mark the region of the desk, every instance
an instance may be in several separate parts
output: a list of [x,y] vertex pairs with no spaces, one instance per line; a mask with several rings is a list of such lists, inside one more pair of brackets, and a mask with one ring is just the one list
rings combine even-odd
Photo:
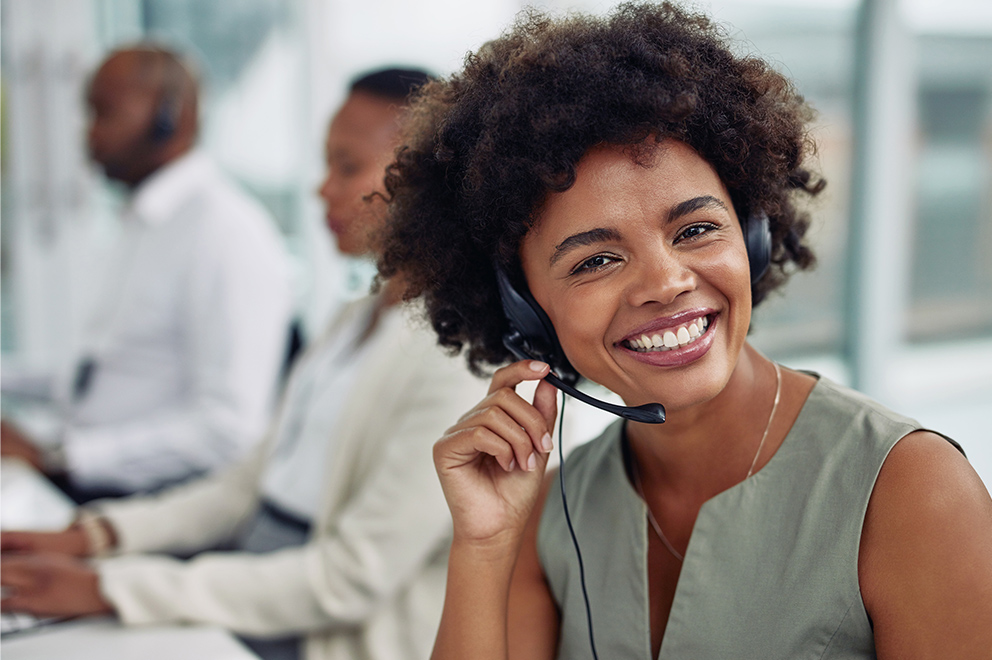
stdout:
[[171,626],[123,627],[113,619],[89,619],[62,623],[16,634],[5,638],[2,643],[3,660],[256,660],[256,656],[224,629],[206,626]]
[[[4,637],[1,644],[3,660],[232,660],[257,660],[257,656],[241,644],[226,630],[210,626],[170,626],[124,627],[114,618],[87,618],[44,626]],[[3,459],[0,463],[0,528],[7,530],[58,530],[64,528],[74,516],[74,505],[64,494],[30,467],[18,460]]]

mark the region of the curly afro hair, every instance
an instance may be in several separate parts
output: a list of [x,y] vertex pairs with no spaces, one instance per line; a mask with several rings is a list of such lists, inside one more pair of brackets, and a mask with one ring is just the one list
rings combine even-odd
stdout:
[[521,15],[510,31],[467,56],[463,72],[426,84],[411,107],[404,144],[385,177],[390,214],[380,244],[379,271],[384,278],[402,272],[408,283],[407,298],[422,297],[441,344],[457,352],[467,346],[468,365],[478,374],[511,358],[501,339],[509,328],[501,310],[493,263],[518,273],[518,245],[537,217],[547,194],[566,190],[574,183],[577,164],[590,147],[600,144],[636,145],[650,138],[679,140],[692,147],[717,170],[743,220],[749,209],[760,209],[769,216],[772,239],[772,267],[751,287],[754,305],[784,282],[790,269],[812,267],[815,257],[803,241],[810,219],[795,207],[797,194],[815,195],[825,184],[803,162],[813,147],[806,130],[813,113],[788,80],[757,58],[734,56],[722,31],[707,18],[668,4],[622,4],[604,19],[580,14],[556,20],[534,10]]

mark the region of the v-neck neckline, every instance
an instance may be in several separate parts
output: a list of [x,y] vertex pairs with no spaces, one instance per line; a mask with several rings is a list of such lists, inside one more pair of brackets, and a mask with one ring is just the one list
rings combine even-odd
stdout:
[[[823,387],[823,380],[818,374],[812,373],[816,380],[791,427],[775,452],[762,468],[750,476],[704,501],[696,517],[685,552],[660,647],[656,660],[661,660],[671,628],[671,615],[676,609],[676,604],[686,597],[679,598],[683,588],[687,568],[696,564],[693,548],[699,526],[699,520],[722,501],[747,488],[756,487],[769,480],[784,463],[798,441],[794,437],[800,434],[797,430],[805,426],[810,403]],[[626,487],[624,491],[626,497],[640,507],[641,511],[644,566],[643,578],[646,591],[649,591],[647,562],[649,537],[646,502],[641,498],[628,476],[628,456],[632,456],[626,432],[626,420],[620,426],[615,449],[611,451],[615,471],[619,470],[622,480]],[[649,650],[651,630],[650,598],[648,598],[644,616],[649,639],[648,644]]]

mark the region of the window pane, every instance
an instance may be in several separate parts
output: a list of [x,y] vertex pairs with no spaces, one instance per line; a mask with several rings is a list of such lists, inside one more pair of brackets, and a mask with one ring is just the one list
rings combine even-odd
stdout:
[[992,37],[926,36],[917,39],[919,84],[918,99],[919,156],[916,169],[913,262],[911,274],[911,304],[908,321],[909,338],[915,341],[939,341],[992,334],[992,195],[992,75],[989,64],[992,60]]
[[798,90],[818,112],[811,131],[818,147],[812,163],[828,181],[826,189],[807,206],[812,222],[807,238],[819,260],[813,271],[795,274],[781,292],[772,295],[755,310],[751,342],[771,357],[779,359],[810,354],[831,354],[839,356],[842,350],[844,281],[852,153],[852,84],[855,13],[855,2],[831,2],[788,5],[737,1],[713,8],[714,16],[732,26],[731,35],[740,40],[741,47],[770,62],[794,82]]

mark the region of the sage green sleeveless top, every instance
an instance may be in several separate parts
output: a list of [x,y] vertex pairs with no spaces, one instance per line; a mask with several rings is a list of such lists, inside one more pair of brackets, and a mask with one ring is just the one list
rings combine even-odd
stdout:
[[[745,660],[856,659],[875,658],[872,630],[860,594],[857,563],[862,524],[875,480],[888,453],[899,439],[920,427],[916,422],[893,413],[860,394],[820,378],[776,455],[758,473],[707,501],[700,510],[687,549],[659,656],[660,660]],[[565,486],[569,509],[582,553],[598,655],[603,660],[651,659],[647,573],[647,522],[645,506],[625,475],[622,422],[616,422],[597,439],[575,449],[565,463]],[[550,488],[538,532],[538,553],[561,618],[558,658],[566,660],[592,659],[577,560],[563,512],[559,488]]]

